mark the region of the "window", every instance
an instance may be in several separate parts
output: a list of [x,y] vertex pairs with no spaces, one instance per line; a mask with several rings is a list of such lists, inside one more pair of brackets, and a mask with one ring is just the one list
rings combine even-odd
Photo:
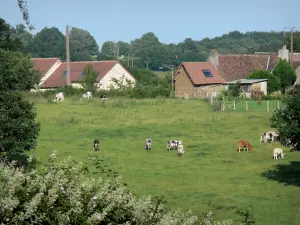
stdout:
[[202,70],[203,73],[205,77],[213,77],[213,75],[210,70]]
[[66,76],[67,75],[67,71],[65,70],[63,75]]

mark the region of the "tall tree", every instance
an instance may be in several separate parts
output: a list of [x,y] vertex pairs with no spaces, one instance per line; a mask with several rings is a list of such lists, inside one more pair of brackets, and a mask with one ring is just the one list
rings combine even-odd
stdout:
[[25,26],[23,24],[20,24],[16,25],[16,28],[12,28],[12,30],[14,35],[12,36],[15,36],[21,40],[23,47],[23,51],[27,53],[29,52],[29,46],[32,44],[33,40],[33,35],[29,32],[27,31]]
[[27,25],[30,30],[33,30],[34,28],[34,26],[30,23],[29,14],[27,6],[27,1],[25,0],[17,0],[18,4],[19,7],[23,17],[23,19]]
[[289,63],[285,60],[280,59],[276,66],[275,67],[273,73],[275,75],[280,78],[281,90],[284,94],[286,89],[287,88],[291,86],[295,83],[296,79],[296,74],[294,70]]
[[10,25],[5,22],[6,21],[1,18],[0,19],[0,48],[10,50],[18,51],[23,50],[23,45],[20,39],[15,35],[13,35],[14,31]]
[[55,57],[59,57],[63,59],[65,59],[66,52],[65,41],[65,36],[60,32],[58,28],[54,27],[50,28],[46,27],[43,29],[35,35],[33,40],[28,49],[34,58],[35,57],[40,57],[44,58]]
[[70,36],[70,48],[71,60],[74,61],[87,61],[92,60],[96,57],[100,55],[99,48],[94,38],[88,31],[77,28],[75,28],[75,27],[71,29]]
[[[295,31],[297,32],[293,32],[293,52],[300,52],[300,31]],[[285,38],[287,46],[288,49],[291,50],[290,48],[291,34],[290,32],[286,34],[286,38]]]

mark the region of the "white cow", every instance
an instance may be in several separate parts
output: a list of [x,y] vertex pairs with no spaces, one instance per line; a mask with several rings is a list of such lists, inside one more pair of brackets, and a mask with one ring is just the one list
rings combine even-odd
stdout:
[[274,148],[273,151],[273,157],[276,161],[277,160],[279,156],[283,159],[284,158],[284,154],[282,149],[280,148]]
[[56,94],[54,101],[54,102],[63,101],[64,101],[65,98],[63,92],[59,92],[61,93]]
[[176,149],[178,149],[178,145],[179,141],[174,140],[170,140],[170,142],[169,140],[167,145],[168,151]]
[[83,94],[81,99],[79,100],[88,99],[92,99],[92,92],[89,91]]
[[145,150],[150,151],[152,147],[152,140],[149,138],[148,137],[145,141],[145,145],[144,146]]
[[177,150],[178,151],[177,155],[182,156],[183,152],[184,154],[184,149],[182,141],[181,140],[179,141],[177,147],[178,145]]
[[261,134],[260,139],[260,143],[266,143],[270,142],[273,143],[277,140],[279,136],[277,132],[275,131],[268,131],[270,132],[265,132]]

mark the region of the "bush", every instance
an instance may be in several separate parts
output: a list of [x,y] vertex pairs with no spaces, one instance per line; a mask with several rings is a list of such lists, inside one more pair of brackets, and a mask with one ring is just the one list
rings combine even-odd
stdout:
[[285,105],[285,109],[277,109],[272,116],[271,121],[271,127],[275,128],[279,131],[280,143],[285,146],[290,146],[297,150],[300,150],[300,118],[299,114],[300,110],[300,85],[296,85],[289,91],[288,91],[284,97],[283,102]]
[[278,77],[271,73],[267,71],[263,70],[257,70],[253,72],[248,76],[248,79],[267,79],[267,93],[269,94],[274,92],[280,90],[280,79]]
[[[111,177],[106,179],[100,178],[95,179],[90,176],[85,163],[72,161],[71,158],[57,163],[54,154],[48,165],[38,172],[34,169],[29,172],[24,171],[22,168],[15,168],[13,164],[7,165],[0,164],[0,202],[1,206],[0,215],[0,223],[4,224],[111,224],[166,224],[179,225],[184,224],[189,225],[199,223],[198,218],[189,212],[185,213],[179,210],[167,210],[164,206],[161,198],[144,197],[139,199],[135,198],[122,183],[120,177]],[[213,224],[211,212],[205,216],[202,224]],[[229,220],[227,224],[231,224]]]
[[287,60],[284,60],[280,59],[274,69],[273,74],[279,78],[280,80],[281,90],[284,94],[286,89],[294,84],[296,80],[296,73],[292,67]]
[[259,89],[261,88],[256,88],[258,89],[253,89],[251,93],[251,98],[258,102],[258,104],[261,104],[262,99],[264,95],[264,93]]

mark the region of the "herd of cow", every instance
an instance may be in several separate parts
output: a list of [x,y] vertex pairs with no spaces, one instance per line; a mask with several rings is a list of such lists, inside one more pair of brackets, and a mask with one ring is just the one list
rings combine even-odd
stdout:
[[[261,134],[260,139],[260,143],[273,143],[277,141],[279,137],[279,134],[275,131],[268,131],[270,132],[265,132]],[[248,140],[239,140],[237,144],[237,148],[239,152],[243,148],[244,151],[247,150],[247,152],[252,150],[252,146],[250,144]],[[273,159],[277,160],[279,157],[283,159],[284,158],[284,154],[282,149],[280,148],[275,148],[274,147],[272,157],[273,155]]]
[[[261,134],[260,139],[260,143],[273,143],[278,140],[279,134],[275,131],[268,131],[270,132],[265,132]],[[184,152],[184,149],[182,141],[172,140],[171,140],[167,142],[167,147],[168,151],[175,150],[177,150],[177,154],[178,156],[182,156]],[[239,140],[237,144],[237,149],[240,153],[241,149],[245,150],[243,151],[247,150],[247,152],[252,150],[252,146],[250,144],[248,140]],[[283,159],[284,155],[283,150],[280,148],[276,148],[274,149],[273,150],[273,158],[277,160],[279,157]],[[152,139],[148,138],[145,141],[144,148],[145,150],[150,151],[152,148]],[[55,102],[64,101],[65,97],[63,92],[59,92],[61,93],[56,94],[54,101]],[[88,92],[84,93],[80,99],[81,100],[88,100],[92,99],[92,93],[88,91]],[[100,140],[96,139],[93,144],[93,151],[99,151]],[[101,99],[104,100],[108,98],[105,96]]]

